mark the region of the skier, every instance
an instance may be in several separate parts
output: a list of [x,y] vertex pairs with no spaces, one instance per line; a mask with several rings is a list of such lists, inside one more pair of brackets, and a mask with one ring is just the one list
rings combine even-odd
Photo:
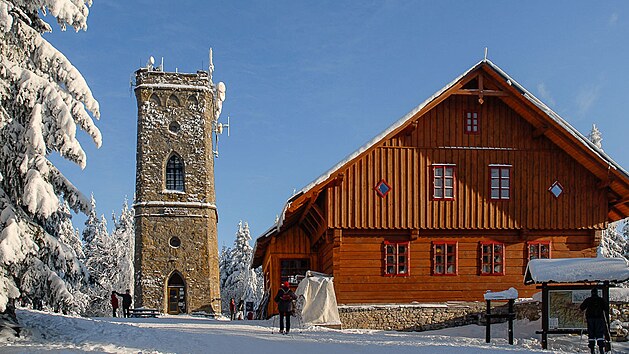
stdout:
[[111,303],[113,311],[113,317],[117,317],[117,310],[119,306],[118,298],[117,297],[115,291],[112,291],[111,296]]
[[[290,289],[288,281],[286,281],[281,284],[281,287],[278,292],[274,299],[278,303],[278,307],[280,319],[279,329],[281,334],[288,334],[290,330],[290,319],[293,309],[293,300],[298,299],[294,292]],[[286,329],[284,332],[284,318],[286,318]]]
[[591,290],[591,296],[584,300],[580,307],[581,311],[585,311],[588,335],[588,346],[592,354],[594,354],[596,345],[600,346],[599,347],[600,354],[605,354],[605,339],[607,332],[608,307],[608,303],[602,298],[598,296],[598,290],[596,287]]
[[234,298],[231,298],[229,305],[230,316],[230,320],[232,320],[232,321],[236,319],[235,314],[236,307],[235,300]]
[[129,311],[132,301],[132,300],[129,289],[127,289],[124,294],[119,293],[114,291],[115,294],[122,297],[123,316],[126,318],[130,317],[130,311]]

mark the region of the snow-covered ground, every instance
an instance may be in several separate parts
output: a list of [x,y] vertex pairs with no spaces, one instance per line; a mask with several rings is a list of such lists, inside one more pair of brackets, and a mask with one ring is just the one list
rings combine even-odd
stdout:
[[[334,330],[316,327],[300,329],[298,325],[290,335],[280,335],[273,328],[274,320],[260,321],[231,321],[189,316],[164,316],[152,319],[90,318],[73,317],[22,309],[18,313],[19,321],[24,327],[22,339],[0,343],[0,353],[77,353],[81,352],[104,353],[219,353],[223,354],[270,353],[287,352],[303,354],[318,353],[388,353],[447,353],[460,354],[489,353],[535,353],[544,352],[567,353],[587,353],[586,336],[550,336],[551,351],[542,351],[535,331],[540,328],[539,322],[518,321],[515,325],[515,345],[509,346],[506,340],[506,324],[495,325],[492,329],[492,344],[486,344],[484,340],[484,327],[474,325],[428,332],[405,332],[362,330]],[[614,343],[614,353],[629,353],[629,345],[624,343]]]

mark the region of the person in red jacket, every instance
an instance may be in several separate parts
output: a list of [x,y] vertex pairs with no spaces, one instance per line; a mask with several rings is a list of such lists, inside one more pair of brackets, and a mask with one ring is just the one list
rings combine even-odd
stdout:
[[230,320],[235,320],[235,312],[236,308],[235,299],[233,298],[231,298],[229,305],[230,316]]
[[[281,284],[281,287],[274,299],[278,303],[278,307],[280,319],[279,329],[281,334],[288,334],[290,330],[290,319],[293,309],[293,300],[296,300],[297,298],[296,294],[290,289],[288,281],[286,281]],[[286,329],[284,332],[284,317],[286,320]]]
[[119,306],[118,299],[116,295],[115,291],[112,291],[111,296],[111,303],[113,311],[113,317],[117,317],[117,310]]

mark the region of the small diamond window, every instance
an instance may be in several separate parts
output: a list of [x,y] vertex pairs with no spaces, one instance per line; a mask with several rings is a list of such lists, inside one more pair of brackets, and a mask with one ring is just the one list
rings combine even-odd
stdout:
[[548,190],[557,198],[563,193],[564,189],[562,185],[557,181],[555,181],[551,187]]
[[382,198],[386,197],[386,196],[391,190],[392,188],[383,178],[374,188],[378,195]]

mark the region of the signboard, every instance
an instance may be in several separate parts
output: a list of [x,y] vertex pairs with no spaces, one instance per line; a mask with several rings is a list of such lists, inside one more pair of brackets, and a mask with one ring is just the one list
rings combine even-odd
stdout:
[[549,298],[548,310],[549,318],[549,329],[586,329],[587,327],[583,313],[579,308],[580,304],[591,294],[590,290],[549,290],[548,294]]

